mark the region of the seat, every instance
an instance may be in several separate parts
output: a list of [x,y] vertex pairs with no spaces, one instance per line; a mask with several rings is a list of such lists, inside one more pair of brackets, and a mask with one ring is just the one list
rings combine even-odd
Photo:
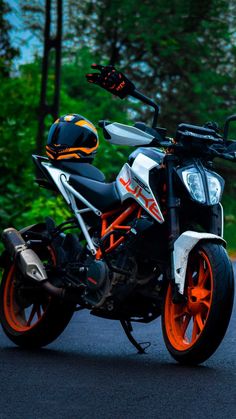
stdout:
[[96,167],[89,163],[84,163],[73,161],[66,161],[60,160],[62,161],[57,161],[53,163],[55,167],[57,167],[61,170],[63,170],[74,175],[78,175],[81,176],[101,182],[105,182],[105,177],[103,173]]
[[100,182],[96,180],[87,178],[82,176],[74,175],[70,175],[69,182],[72,187],[82,195],[93,205],[101,211],[105,212],[111,209],[120,204],[121,201],[117,190],[115,182],[109,183]]

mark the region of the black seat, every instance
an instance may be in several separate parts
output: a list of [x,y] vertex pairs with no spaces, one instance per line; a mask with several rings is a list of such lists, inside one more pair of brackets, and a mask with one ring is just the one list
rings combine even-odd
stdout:
[[60,160],[62,161],[57,161],[53,163],[55,167],[58,167],[59,169],[67,171],[67,172],[72,174],[81,176],[101,182],[105,182],[105,177],[103,173],[96,167],[89,163],[83,163],[75,161],[66,161]]
[[103,212],[112,209],[120,203],[120,198],[117,191],[115,182],[109,183],[100,182],[96,180],[86,178],[82,176],[74,175],[69,177],[69,182],[73,188],[84,196],[90,203]]

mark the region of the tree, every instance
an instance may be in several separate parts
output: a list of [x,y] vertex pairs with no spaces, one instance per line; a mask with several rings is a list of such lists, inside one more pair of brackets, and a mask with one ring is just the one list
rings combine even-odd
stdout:
[[[93,1],[85,0],[81,5],[76,21],[74,14],[71,23],[71,32],[76,40],[80,39],[80,45],[86,42],[103,63],[110,63],[119,66],[136,81],[138,87],[149,95],[158,100],[162,106],[161,123],[173,132],[179,122],[186,121],[196,123],[202,123],[209,119],[223,120],[226,112],[226,105],[232,109],[235,105],[235,91],[234,87],[235,73],[235,48],[231,42],[230,25],[230,5],[223,0],[204,0],[200,2],[196,0],[171,0],[167,2],[163,0],[156,2],[146,0],[139,4],[134,0],[127,1],[121,0],[101,0]],[[147,119],[149,112],[146,108],[142,108],[142,119]],[[67,0],[71,7],[75,7],[75,0]]]
[[[43,221],[46,216],[53,216],[58,222],[63,221],[68,212],[65,203],[51,192],[39,188],[34,180],[35,174],[31,156],[35,151],[35,141],[37,129],[38,99],[40,91],[40,75],[41,63],[39,59],[33,63],[22,66],[16,75],[6,78],[0,75],[0,100],[1,104],[0,111],[0,150],[1,154],[0,165],[0,224],[0,230],[9,226],[20,228],[38,221]],[[61,90],[61,114],[72,113],[80,113],[95,122],[106,117],[116,120],[127,121],[125,111],[117,100],[101,89],[94,89],[85,81],[84,72],[87,64],[92,58],[86,49],[80,55],[76,63],[68,63],[64,69]],[[97,155],[95,164],[106,174],[107,178],[117,174],[124,161],[126,156],[130,151],[125,148],[112,146],[103,139],[100,131],[101,144]],[[53,73],[49,73],[48,93],[49,97],[54,93]],[[46,130],[47,132],[52,122],[51,118],[47,123]],[[74,98],[69,94],[74,91]],[[113,100],[114,105],[110,107]]]
[[[235,56],[236,50],[233,40],[235,7],[232,0],[228,2],[221,0],[184,0],[156,1],[146,0],[142,2],[118,0],[85,0],[78,5],[77,0],[64,0],[64,35],[60,114],[75,112],[80,113],[95,123],[101,118],[125,123],[141,117],[148,124],[150,113],[146,107],[136,103],[118,99],[96,86],[87,84],[83,75],[90,70],[90,63],[95,62],[105,64],[112,63],[129,75],[139,89],[159,102],[162,108],[159,124],[168,128],[168,134],[174,134],[177,124],[183,122],[203,123],[207,120],[215,120],[222,123],[226,115],[235,112]],[[41,190],[38,198],[38,189],[32,188],[33,172],[30,155],[35,150],[35,136],[39,90],[40,63],[36,61],[32,65],[21,68],[18,75],[1,81],[0,97],[1,101],[0,116],[2,123],[0,130],[0,147],[2,154],[0,171],[5,174],[0,180],[0,218],[3,227],[13,224],[17,227],[41,220],[47,215],[62,217],[63,205]],[[108,180],[116,175],[130,150],[124,147],[113,146],[104,141],[100,132],[101,144],[94,164],[107,174]],[[23,1],[25,17],[29,20],[24,24],[41,39],[44,19],[44,0]],[[231,187],[226,192],[226,212],[228,237],[233,237],[231,226],[235,229],[234,241],[236,238],[235,199],[235,175],[230,168],[226,185]],[[53,95],[54,72],[50,72],[47,98],[50,102]],[[236,247],[235,243],[231,242],[231,246]],[[232,129],[231,139],[234,133]]]
[[[74,57],[85,47],[89,48],[93,56],[92,62],[97,61],[104,64],[110,63],[119,67],[136,83],[137,87],[149,96],[157,100],[161,106],[160,124],[167,127],[170,135],[174,134],[177,125],[181,122],[203,123],[209,120],[217,120],[222,124],[225,118],[235,107],[235,67],[236,49],[232,40],[232,4],[223,0],[172,0],[168,2],[161,0],[155,2],[148,0],[138,3],[134,0],[85,0],[81,3],[79,8],[76,0],[64,0],[64,37],[63,50],[64,62],[69,62]],[[150,120],[150,110],[146,107],[140,105],[137,116],[146,122]],[[31,27],[33,31],[35,18],[39,21],[40,11],[32,10]],[[132,102],[129,108],[135,107]]]
[[18,55],[19,55],[19,51],[11,45],[10,36],[10,32],[13,26],[9,22],[6,15],[11,12],[11,8],[4,0],[0,0],[0,72],[4,77],[8,77],[10,73],[13,59]]

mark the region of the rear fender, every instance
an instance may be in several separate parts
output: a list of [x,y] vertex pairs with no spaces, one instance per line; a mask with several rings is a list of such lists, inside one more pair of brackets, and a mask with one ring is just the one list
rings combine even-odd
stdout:
[[221,244],[226,248],[226,243],[223,238],[214,234],[206,233],[200,233],[193,231],[187,231],[182,233],[175,242],[174,245],[173,259],[174,267],[175,282],[178,286],[178,290],[180,294],[184,294],[185,279],[188,261],[189,254],[194,247],[201,241],[210,242],[215,242]]

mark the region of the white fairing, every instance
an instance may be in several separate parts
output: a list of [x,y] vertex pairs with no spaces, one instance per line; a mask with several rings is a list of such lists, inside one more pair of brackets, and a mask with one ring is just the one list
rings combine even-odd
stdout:
[[221,243],[225,246],[225,241],[219,236],[213,234],[207,233],[200,233],[192,231],[186,231],[178,237],[174,244],[174,263],[175,283],[178,285],[180,293],[183,294],[184,292],[185,279],[188,261],[188,256],[191,251],[199,241],[204,240],[212,241],[217,241]]
[[56,168],[49,162],[48,163],[44,162],[43,161],[42,165],[48,172],[52,178],[56,185],[60,191],[62,195],[68,204],[70,203],[70,201],[61,181],[61,177],[63,176],[68,180],[70,175],[67,173],[61,170]]
[[116,180],[117,188],[121,198],[122,202],[129,198],[135,199],[150,215],[160,223],[164,223],[164,219],[157,201],[150,187],[149,180],[149,176],[150,170],[160,165],[157,162],[146,156],[140,152],[134,161],[132,167],[131,167],[126,163],[122,168]]
[[119,145],[136,146],[147,145],[151,143],[154,138],[154,137],[150,135],[135,127],[130,126],[118,123],[113,123],[106,125],[106,130],[110,136],[109,142],[113,144]]
[[52,178],[54,182],[60,191],[62,195],[69,205],[71,205],[71,194],[82,202],[89,208],[97,215],[100,216],[101,212],[95,207],[85,198],[69,184],[69,180],[70,174],[66,172],[56,168],[51,165],[51,163],[43,163],[41,164],[45,167]]

